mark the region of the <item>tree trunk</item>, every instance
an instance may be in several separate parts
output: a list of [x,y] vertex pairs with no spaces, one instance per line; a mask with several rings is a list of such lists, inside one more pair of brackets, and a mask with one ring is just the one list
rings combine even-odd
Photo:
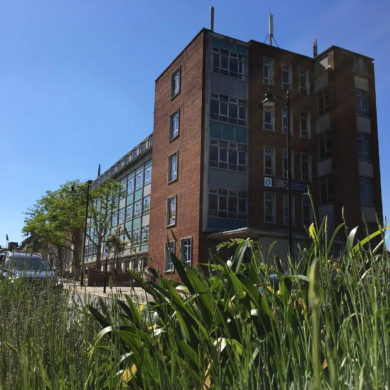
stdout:
[[62,275],[63,271],[63,259],[64,249],[61,247],[57,247],[57,260],[56,265],[58,273]]
[[80,275],[81,262],[83,245],[83,235],[80,230],[72,234],[72,241],[74,252],[73,251],[72,271],[75,275],[75,279],[78,280]]
[[95,266],[96,266],[96,270],[99,271],[101,270],[101,254],[102,240],[98,240],[97,245],[96,261]]

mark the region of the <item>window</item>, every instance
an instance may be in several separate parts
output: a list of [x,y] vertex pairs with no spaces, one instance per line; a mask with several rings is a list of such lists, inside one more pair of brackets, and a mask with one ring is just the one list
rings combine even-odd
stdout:
[[322,91],[318,93],[318,114],[321,115],[322,115],[329,111],[329,104],[328,91],[326,90],[322,90]]
[[171,96],[172,98],[176,96],[176,95],[180,93],[180,69],[179,69],[173,73],[171,79]]
[[264,108],[263,111],[263,129],[269,131],[274,131],[274,109],[272,108]]
[[132,239],[132,243],[134,246],[139,245],[140,241],[140,228],[138,227],[133,229]]
[[267,57],[263,57],[263,83],[267,85],[273,85],[274,83],[274,64],[273,59]]
[[291,89],[292,79],[292,69],[291,65],[287,64],[282,64],[282,88],[285,89]]
[[124,223],[125,219],[125,208],[121,208],[119,211],[118,222],[119,225]]
[[217,190],[210,190],[209,195],[209,210],[208,215],[211,216],[223,218],[228,218],[244,220],[246,219],[247,211],[247,192],[229,190],[227,189],[220,188]]
[[180,120],[179,111],[176,111],[175,113],[171,115],[170,120],[170,133],[169,137],[171,141],[179,136],[179,124]]
[[246,126],[247,122],[246,105],[247,105],[246,101],[232,97],[224,95],[220,95],[212,93],[210,103],[210,118],[228,123]]
[[369,134],[361,133],[357,133],[358,141],[358,157],[360,161],[371,161],[371,137]]
[[146,144],[147,146],[146,142],[142,142],[144,143],[141,143],[140,148],[140,153],[143,153],[146,149]]
[[128,205],[127,204],[126,211],[126,221],[130,221],[133,217],[133,205],[132,203]]
[[243,80],[245,80],[246,66],[246,56],[239,54],[220,48],[213,48],[213,70],[214,72]]
[[150,161],[145,164],[145,172],[144,183],[145,187],[146,185],[151,183],[152,166],[152,162]]
[[364,177],[360,177],[360,200],[362,205],[367,206],[374,206],[374,197],[373,184],[373,180],[372,178]]
[[303,138],[310,138],[310,133],[311,129],[310,122],[310,113],[303,111],[300,114],[300,136]]
[[178,176],[178,157],[177,152],[168,157],[168,183],[170,183],[176,180]]
[[311,181],[311,154],[306,152],[301,152],[301,180],[304,181]]
[[299,93],[303,95],[309,95],[310,91],[309,76],[309,71],[305,68],[300,67],[299,70]]
[[171,259],[171,254],[175,254],[175,241],[170,241],[166,243],[165,248],[165,266],[164,268],[165,272],[172,272],[174,271],[174,267],[173,263]]
[[369,115],[368,96],[366,92],[360,90],[356,90],[355,92],[356,104],[356,112],[358,116],[367,117],[369,117]]
[[143,198],[143,214],[148,214],[150,211],[150,195],[148,195]]
[[138,170],[137,168],[135,179],[135,189],[137,190],[143,187],[143,168],[139,168]]
[[123,194],[121,194],[121,200],[125,198],[127,190],[127,176],[123,177],[120,181],[121,185],[122,185],[121,189],[123,190]]
[[267,176],[274,176],[275,172],[274,148],[270,147],[264,146],[264,175]]
[[301,199],[302,203],[302,221],[305,226],[310,226],[313,221],[312,210],[310,198],[306,197],[302,197]]
[[116,227],[118,224],[118,214],[117,212],[113,214],[112,219],[112,227]]
[[176,224],[176,215],[177,201],[176,196],[172,196],[174,197],[168,198],[167,203],[167,226],[172,226]]
[[134,217],[137,217],[141,215],[142,209],[142,200],[140,199],[138,200],[134,203]]
[[246,171],[247,161],[247,145],[227,142],[221,140],[211,139],[210,142],[210,157],[209,155],[210,163],[209,161],[211,167],[215,167],[225,169],[244,172]]
[[325,203],[329,203],[333,201],[333,192],[332,177],[330,176],[319,177],[320,202],[320,203],[324,204]]
[[149,239],[149,225],[148,225],[141,228],[141,244],[147,244]]
[[272,192],[264,192],[264,222],[267,223],[275,223],[275,194]]
[[131,155],[132,159],[135,159],[137,157],[138,151],[139,150],[136,149],[132,150]]
[[191,237],[189,238],[185,238],[181,240],[181,253],[182,259],[187,265],[187,266],[191,267],[192,253],[192,239]]
[[[288,154],[287,153],[287,149],[283,149],[283,172],[282,174],[283,178],[288,179],[288,163],[287,158]],[[290,152],[290,173],[292,179],[294,176],[294,153],[291,149]]]
[[[288,195],[284,194],[283,197],[283,224],[285,225],[289,225],[289,208]],[[291,198],[291,225],[295,225],[295,198],[293,195]]]
[[129,177],[128,182],[128,191],[127,189],[128,194],[132,194],[134,191],[134,182],[135,182],[134,178],[134,174],[133,173],[131,177]]
[[329,131],[318,135],[319,155],[320,160],[323,160],[331,157],[331,146],[330,133]]

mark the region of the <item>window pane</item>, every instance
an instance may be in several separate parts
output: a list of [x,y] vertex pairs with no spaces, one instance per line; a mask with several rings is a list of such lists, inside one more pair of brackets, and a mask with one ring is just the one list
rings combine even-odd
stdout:
[[134,204],[134,217],[136,217],[140,215],[141,215],[142,207],[142,200],[137,200]]
[[264,193],[264,221],[267,223],[274,223],[274,194],[272,193]]
[[145,183],[143,184],[147,185],[147,184],[151,183],[152,166],[150,165],[145,168]]
[[129,177],[128,184],[128,194],[129,194],[133,193],[134,189],[134,176],[130,178]]
[[129,204],[126,208],[126,221],[128,221],[132,219],[133,217],[133,204]]
[[218,147],[213,145],[210,145],[210,166],[218,166]]
[[137,172],[136,177],[136,183],[135,188],[138,189],[142,188],[143,184],[143,170],[139,172]]
[[150,195],[149,195],[143,198],[143,212],[144,214],[149,212],[150,210]]
[[216,216],[218,207],[218,198],[216,194],[209,194],[209,215],[214,216]]

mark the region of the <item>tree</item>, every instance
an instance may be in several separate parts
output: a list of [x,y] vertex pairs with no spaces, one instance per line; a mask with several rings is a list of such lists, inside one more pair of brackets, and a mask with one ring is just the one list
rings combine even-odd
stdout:
[[112,249],[114,253],[115,263],[115,269],[119,271],[119,264],[118,260],[119,254],[125,250],[127,246],[128,242],[129,241],[121,241],[120,238],[117,233],[108,236],[107,242],[111,251]]
[[100,270],[101,266],[102,244],[109,239],[108,238],[111,232],[112,221],[114,216],[118,211],[118,200],[126,194],[121,183],[110,180],[106,180],[104,183],[91,189],[90,196],[90,200],[88,217],[87,236],[96,250],[96,269]]
[[23,232],[32,236],[41,241],[46,241],[57,247],[57,253],[61,256],[63,249],[67,249],[73,252],[73,269],[77,272],[80,267],[80,263],[82,244],[82,234],[85,210],[86,184],[82,183],[78,180],[74,180],[61,185],[59,189],[55,191],[47,191],[45,195],[35,203],[33,207],[26,212],[25,225],[23,228]]
[[[82,253],[88,184],[77,180],[64,183],[57,191],[49,191],[26,212],[25,225],[22,232],[32,235],[42,241],[46,241],[57,247],[59,253],[61,254],[63,249],[67,249],[73,252],[73,269],[78,277]],[[124,195],[121,183],[110,180],[106,180],[102,185],[90,188],[87,225],[87,237],[97,250],[96,267],[100,270],[102,243],[107,239],[110,232],[113,216],[118,210],[118,199]]]

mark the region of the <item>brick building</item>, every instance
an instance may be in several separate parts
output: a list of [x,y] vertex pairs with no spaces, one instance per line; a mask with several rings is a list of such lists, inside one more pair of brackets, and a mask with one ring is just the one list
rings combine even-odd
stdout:
[[[262,108],[261,103],[266,90],[281,98],[290,90],[290,148],[292,192],[291,217],[293,245],[292,252],[306,240],[305,228],[313,219],[308,189],[312,192],[316,212],[320,219],[327,216],[330,231],[342,221],[342,207],[348,226],[363,225],[363,219],[369,228],[376,226],[376,218],[382,220],[382,211],[373,59],[335,46],[312,58],[255,41],[243,42],[203,28],[155,81],[154,133],[97,179],[97,183],[111,176],[121,180],[128,189],[128,198],[119,202],[117,220],[113,221],[113,230],[127,223],[127,230],[131,232],[132,243],[123,255],[123,267],[134,267],[133,258],[142,269],[148,255],[161,272],[174,272],[168,253],[173,251],[191,266],[207,261],[208,251],[220,241],[235,237],[250,237],[260,240],[266,249],[275,239],[274,253],[285,258],[288,248],[287,231],[289,208],[286,188],[288,178],[286,141],[288,128],[286,107]],[[93,248],[89,249],[88,261],[93,265]],[[143,188],[133,188],[138,175]],[[146,168],[152,173],[146,185]]]

